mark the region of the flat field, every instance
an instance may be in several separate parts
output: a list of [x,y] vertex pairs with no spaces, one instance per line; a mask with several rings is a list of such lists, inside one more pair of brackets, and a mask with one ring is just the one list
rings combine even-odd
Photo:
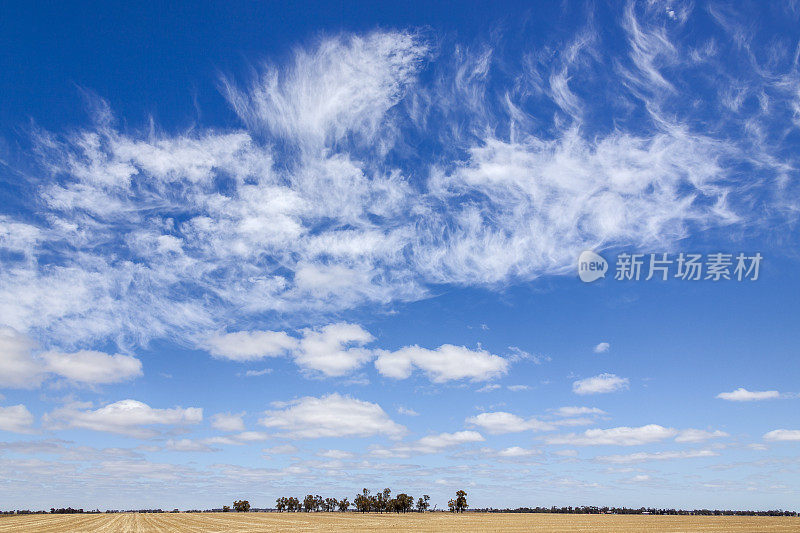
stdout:
[[227,532],[327,532],[331,531],[352,532],[406,531],[421,532],[558,532],[734,532],[800,532],[800,517],[720,517],[698,516],[586,515],[472,513],[457,515],[446,513],[435,513],[398,515],[349,513],[231,513],[147,514],[132,513],[89,515],[36,515],[0,517],[0,532],[52,533],[61,532],[121,532],[142,533],[161,532],[192,533]]

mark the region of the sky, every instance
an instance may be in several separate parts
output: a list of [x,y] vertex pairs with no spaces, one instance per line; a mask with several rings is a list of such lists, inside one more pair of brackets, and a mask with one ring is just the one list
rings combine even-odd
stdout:
[[[796,510],[800,476],[798,215],[800,211],[800,3],[608,2],[606,3],[189,3],[3,3],[0,13],[0,408],[0,508],[206,509],[247,498],[254,507],[271,507],[279,496],[354,497],[363,487],[430,496],[439,509],[461,488],[473,507],[595,505]],[[582,252],[601,270],[578,270]],[[688,276],[685,267],[692,257],[701,270]]]

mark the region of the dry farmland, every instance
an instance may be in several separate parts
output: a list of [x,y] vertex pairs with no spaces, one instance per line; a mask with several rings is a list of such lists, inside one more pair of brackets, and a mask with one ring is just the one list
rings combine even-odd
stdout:
[[442,513],[387,515],[347,513],[244,513],[150,514],[127,513],[104,515],[35,515],[0,517],[0,533],[15,532],[134,532],[138,533],[163,532],[282,532],[291,531],[312,532],[331,531],[354,532],[403,531],[426,532],[528,532],[532,531],[561,532],[711,532],[800,532],[800,517],[749,517],[602,515],[517,514],[498,514],[468,513],[461,515]]

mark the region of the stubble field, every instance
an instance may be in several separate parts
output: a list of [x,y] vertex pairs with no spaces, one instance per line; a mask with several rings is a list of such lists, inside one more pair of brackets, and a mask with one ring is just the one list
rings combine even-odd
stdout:
[[140,533],[163,532],[194,532],[199,533],[222,532],[284,532],[288,531],[311,532],[331,531],[354,532],[403,531],[426,532],[527,532],[531,531],[564,532],[706,532],[800,532],[800,517],[717,517],[699,516],[583,515],[472,513],[457,515],[442,513],[387,515],[347,513],[233,513],[151,514],[126,513],[122,514],[78,515],[36,515],[0,517],[0,533],[15,532],[123,532]]

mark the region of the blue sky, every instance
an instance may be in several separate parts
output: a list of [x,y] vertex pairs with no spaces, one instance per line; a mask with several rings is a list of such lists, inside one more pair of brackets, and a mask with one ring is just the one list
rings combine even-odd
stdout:
[[[795,509],[799,460],[798,395],[798,148],[800,144],[800,5],[657,2],[585,4],[298,4],[39,6],[5,4],[0,22],[0,458],[0,508],[211,508],[242,497],[263,508],[282,495],[353,496],[364,487],[430,494],[441,508],[458,488],[467,489],[471,507],[594,505]],[[757,280],[614,280],[618,254],[741,253],[763,256]],[[592,249],[610,261],[606,277],[588,284],[578,280],[577,258]]]

